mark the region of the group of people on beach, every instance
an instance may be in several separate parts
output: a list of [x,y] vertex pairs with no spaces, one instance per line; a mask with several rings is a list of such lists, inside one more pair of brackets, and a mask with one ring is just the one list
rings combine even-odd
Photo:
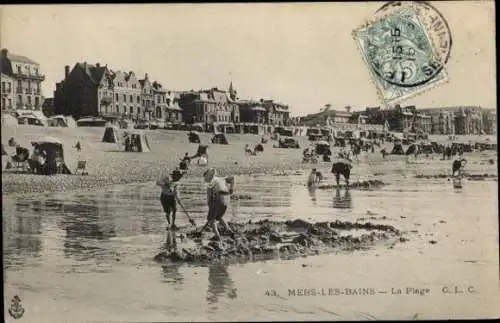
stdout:
[[[218,228],[217,222],[221,223],[226,231],[231,234],[235,234],[223,219],[230,202],[230,196],[234,190],[234,176],[223,177],[219,177],[215,168],[208,168],[203,174],[203,178],[207,186],[207,194],[206,198],[208,207],[208,212],[206,222],[198,232],[203,232],[206,228],[211,227],[216,237],[220,242],[221,238]],[[166,218],[168,227],[173,230],[177,229],[175,223],[178,204],[185,210],[180,200],[180,186],[179,188],[180,178],[167,174],[157,181],[157,185],[161,187],[161,192],[160,199]],[[186,215],[189,216],[186,211]]]

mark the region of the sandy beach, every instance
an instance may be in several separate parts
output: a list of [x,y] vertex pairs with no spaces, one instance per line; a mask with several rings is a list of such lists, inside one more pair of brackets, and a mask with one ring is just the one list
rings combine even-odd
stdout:
[[[14,127],[2,126],[2,136],[7,151],[11,156],[15,149],[6,145],[8,139],[13,136],[20,145],[31,149],[30,141],[45,136],[56,137],[64,143],[65,160],[71,170],[76,169],[77,160],[87,160],[87,175],[63,175],[47,176],[11,173],[8,170],[2,173],[2,186],[3,194],[22,194],[77,190],[88,190],[100,188],[110,185],[154,181],[165,171],[172,172],[186,152],[193,156],[199,145],[188,142],[187,131],[147,130],[143,131],[148,137],[152,152],[136,153],[125,152],[122,145],[101,142],[105,128],[95,127],[63,128],[55,127],[20,126]],[[229,145],[210,144],[211,133],[201,133],[201,142],[209,145],[208,152],[210,166],[217,168],[222,175],[234,174],[256,174],[260,173],[277,174],[285,172],[311,169],[314,165],[302,163],[302,149],[311,145],[306,137],[297,137],[301,149],[283,149],[273,148],[271,139],[264,146],[264,152],[254,156],[244,155],[244,144],[252,145],[260,141],[260,136],[247,134],[227,134]],[[390,172],[408,172],[415,175],[450,175],[451,161],[440,161],[440,154],[435,154],[428,158],[421,156],[415,160],[413,156],[389,156],[384,160],[379,152],[384,146],[388,152],[392,149],[392,143],[387,143],[382,147],[377,149],[375,153],[363,153],[360,158],[360,164],[353,169],[353,173],[371,177]],[[489,159],[496,159],[496,152],[466,154],[466,158],[470,159],[467,169],[472,174],[497,174],[497,166],[488,164]],[[192,165],[187,176],[199,176],[205,168]],[[325,174],[329,173],[331,164],[320,162],[317,166]],[[82,146],[82,152],[77,152],[73,147],[79,140]],[[447,140],[442,135],[441,140]]]

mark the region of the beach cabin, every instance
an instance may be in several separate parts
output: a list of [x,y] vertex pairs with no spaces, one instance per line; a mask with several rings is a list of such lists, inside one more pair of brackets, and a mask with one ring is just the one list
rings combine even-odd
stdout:
[[59,115],[57,116],[53,116],[47,119],[48,126],[53,127],[66,127],[75,128],[76,126],[76,122],[71,116],[67,116]]
[[77,122],[77,126],[80,127],[104,127],[107,123],[108,122],[104,119],[95,117],[83,117],[85,118],[80,118]]
[[47,126],[47,119],[45,115],[40,111],[24,111],[22,112],[17,112],[16,111],[17,115],[18,124],[25,125],[46,126]]

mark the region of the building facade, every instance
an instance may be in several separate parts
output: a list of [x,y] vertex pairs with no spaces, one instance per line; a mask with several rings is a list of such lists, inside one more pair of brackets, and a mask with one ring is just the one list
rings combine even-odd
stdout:
[[[65,67],[65,79],[55,85],[54,97],[55,112],[59,114],[70,115],[77,119],[86,116],[99,116],[107,119],[124,118],[135,120],[148,120],[156,118],[165,118],[166,103],[165,92],[160,86],[155,89],[152,83],[159,84],[155,82],[151,83],[147,73],[144,79],[139,80],[133,71],[125,72],[120,70],[114,71],[98,63],[94,65],[84,62],[75,64],[71,71],[69,66]],[[158,101],[159,110],[155,108]]]
[[236,123],[240,122],[239,112],[237,104],[229,98],[228,93],[215,87],[207,90],[181,92],[178,102],[183,111],[183,121],[188,124],[196,123],[200,123],[208,125],[212,125],[215,123]]
[[[147,72],[144,79],[139,80],[141,88],[141,101],[143,109],[142,118],[146,120],[150,120],[155,118],[155,94],[153,90],[153,83],[149,79]],[[140,113],[138,117],[141,117]]]
[[413,124],[412,122],[411,128],[410,128],[412,132],[421,132],[425,133],[430,134],[432,130],[432,120],[430,115],[420,111],[415,113],[414,112]]
[[183,111],[179,105],[180,96],[180,92],[170,91],[172,90],[167,90],[166,95],[166,119],[164,119],[168,122],[175,123],[181,123],[183,120]]
[[266,116],[265,120],[266,124],[276,126],[285,126],[289,125],[289,118],[290,114],[288,106],[284,104],[275,102],[272,100],[263,100],[262,103],[266,110]]
[[455,115],[455,134],[460,135],[477,135],[484,134],[483,122],[482,109],[479,107],[469,106],[471,107],[459,107]]
[[16,109],[16,97],[14,91],[14,84],[16,84],[15,79],[5,74],[1,73],[1,96],[2,111],[12,111]]
[[104,77],[103,83],[99,90],[100,103],[97,110],[99,115],[108,118],[113,118],[124,117],[134,119],[140,118],[142,115],[141,86],[134,72],[115,71],[109,70]]
[[490,135],[496,135],[497,133],[497,115],[495,110],[484,110],[483,113],[483,122],[484,130],[485,134]]
[[240,121],[243,123],[261,124],[265,124],[267,119],[267,111],[260,101],[250,100],[239,100],[237,103],[240,115]]
[[166,92],[167,92],[159,82],[155,81],[152,83],[153,97],[154,107],[153,118],[161,120],[164,120],[166,116]]
[[[7,49],[2,49],[0,60],[0,71],[2,75],[2,109],[11,107],[11,109],[41,110],[44,98],[42,91],[42,83],[46,77],[40,72],[40,64],[27,57],[10,53]],[[12,89],[9,91],[3,92],[5,82],[5,90]]]
[[[105,76],[110,73],[107,66],[93,65],[85,63],[76,63],[74,67],[70,71],[70,66],[65,66],[65,78],[60,82],[56,83],[56,88],[54,92],[54,101],[56,114],[70,115],[76,119],[85,116],[98,116],[102,110],[112,114],[111,110],[114,106],[112,98],[112,86],[109,78]],[[101,94],[101,100],[98,99]]]

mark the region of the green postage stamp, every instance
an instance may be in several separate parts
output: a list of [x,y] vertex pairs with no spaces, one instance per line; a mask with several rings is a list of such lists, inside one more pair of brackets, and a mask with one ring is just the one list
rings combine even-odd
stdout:
[[387,104],[391,104],[421,93],[447,81],[445,66],[450,55],[451,45],[451,34],[446,21],[440,13],[428,3],[423,2],[413,3],[392,2],[384,6],[377,11],[373,19],[353,32],[353,34],[381,98]]

